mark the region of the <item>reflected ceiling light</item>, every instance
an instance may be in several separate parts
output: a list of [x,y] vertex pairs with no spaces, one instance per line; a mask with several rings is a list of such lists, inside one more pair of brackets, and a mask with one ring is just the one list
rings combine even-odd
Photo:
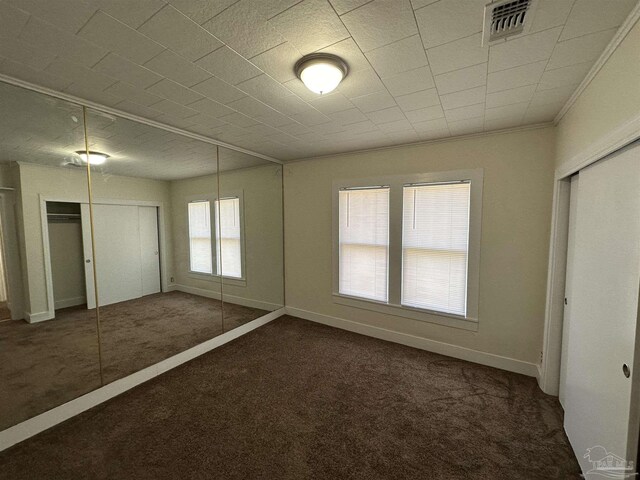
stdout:
[[[88,156],[90,165],[100,165],[105,163],[109,155],[102,153],[94,151],[90,151]],[[79,155],[82,160],[86,163],[87,161],[87,155],[85,151],[82,150],[74,152]]]
[[322,95],[333,91],[346,76],[348,72],[348,66],[341,58],[331,54],[314,53],[303,57],[294,65],[295,72],[309,90]]

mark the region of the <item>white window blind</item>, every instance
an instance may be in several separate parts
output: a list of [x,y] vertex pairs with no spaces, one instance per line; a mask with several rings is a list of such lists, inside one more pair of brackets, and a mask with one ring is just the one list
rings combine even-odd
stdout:
[[384,187],[341,190],[339,194],[339,293],[387,302],[388,298],[388,261],[389,239],[389,187]]
[[215,213],[218,226],[216,233],[216,245],[217,257],[219,260],[217,267],[217,274],[230,277],[242,278],[242,272],[241,238],[240,225],[240,203],[239,198],[236,197],[216,200],[216,206]]
[[440,183],[404,186],[403,199],[403,240],[402,305],[466,316],[466,308],[470,191],[470,183]]
[[188,212],[190,251],[190,270],[194,272],[211,274],[213,270],[212,263],[212,255],[210,213],[210,201],[196,201],[188,203]]

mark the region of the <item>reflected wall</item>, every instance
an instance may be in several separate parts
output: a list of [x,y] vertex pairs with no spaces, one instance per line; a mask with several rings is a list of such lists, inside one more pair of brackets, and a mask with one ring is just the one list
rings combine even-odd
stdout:
[[0,321],[0,430],[32,417],[101,386],[101,377],[96,312],[87,306],[90,296],[84,279],[92,274],[92,265],[85,263],[85,256],[91,244],[88,209],[89,201],[86,165],[75,152],[85,149],[82,107],[18,87],[0,83],[0,231],[0,248],[3,261],[0,273],[7,288],[0,292],[0,308],[4,313]]
[[219,199],[216,203],[216,236],[218,272],[222,279],[222,293],[225,331],[231,330],[284,306],[282,169],[281,165],[250,155],[221,147],[219,158]]

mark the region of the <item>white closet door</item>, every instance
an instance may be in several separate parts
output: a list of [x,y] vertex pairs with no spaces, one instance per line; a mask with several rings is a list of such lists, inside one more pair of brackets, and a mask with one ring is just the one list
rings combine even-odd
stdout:
[[141,297],[142,292],[139,215],[139,206],[94,204],[94,228],[96,249],[95,254],[95,260],[97,268],[98,294],[100,306],[111,304]]
[[640,277],[640,147],[636,146],[622,151],[580,171],[571,278],[569,331],[566,354],[565,399],[565,429],[583,470],[588,472],[592,467],[587,448],[600,446],[611,453],[629,460],[636,460],[638,433],[636,406],[632,405],[632,381],[640,372],[632,372],[628,379],[623,372],[623,363],[633,370],[638,310],[638,297]]
[[142,295],[148,295],[160,292],[160,275],[159,252],[158,226],[157,207],[139,207],[140,243],[141,264],[142,286]]

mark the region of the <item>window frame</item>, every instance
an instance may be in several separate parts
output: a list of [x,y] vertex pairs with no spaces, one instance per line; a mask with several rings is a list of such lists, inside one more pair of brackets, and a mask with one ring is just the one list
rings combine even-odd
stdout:
[[[478,324],[480,255],[482,211],[483,169],[461,170],[347,179],[333,181],[332,198],[332,294],[334,303],[391,315],[468,330],[477,331]],[[466,316],[401,305],[402,277],[403,197],[403,187],[410,184],[427,183],[460,182],[469,181],[470,187],[469,231],[467,278],[467,311]],[[388,303],[339,293],[339,192],[344,189],[368,187],[380,185],[389,186],[389,234],[388,277]]]
[[[217,196],[214,194],[192,195],[186,198],[184,208],[186,219],[186,238],[188,255],[187,264],[187,271],[190,278],[218,283],[224,282],[227,285],[246,287],[246,265],[245,242],[244,201],[243,190],[225,192],[224,195]],[[241,277],[230,277],[217,274],[217,266],[219,261],[216,249],[217,235],[218,226],[216,222],[216,201],[224,198],[239,198],[239,204],[241,255]],[[210,221],[211,229],[212,273],[197,272],[191,270],[191,256],[189,226],[189,204],[194,202],[205,201],[210,202]]]

